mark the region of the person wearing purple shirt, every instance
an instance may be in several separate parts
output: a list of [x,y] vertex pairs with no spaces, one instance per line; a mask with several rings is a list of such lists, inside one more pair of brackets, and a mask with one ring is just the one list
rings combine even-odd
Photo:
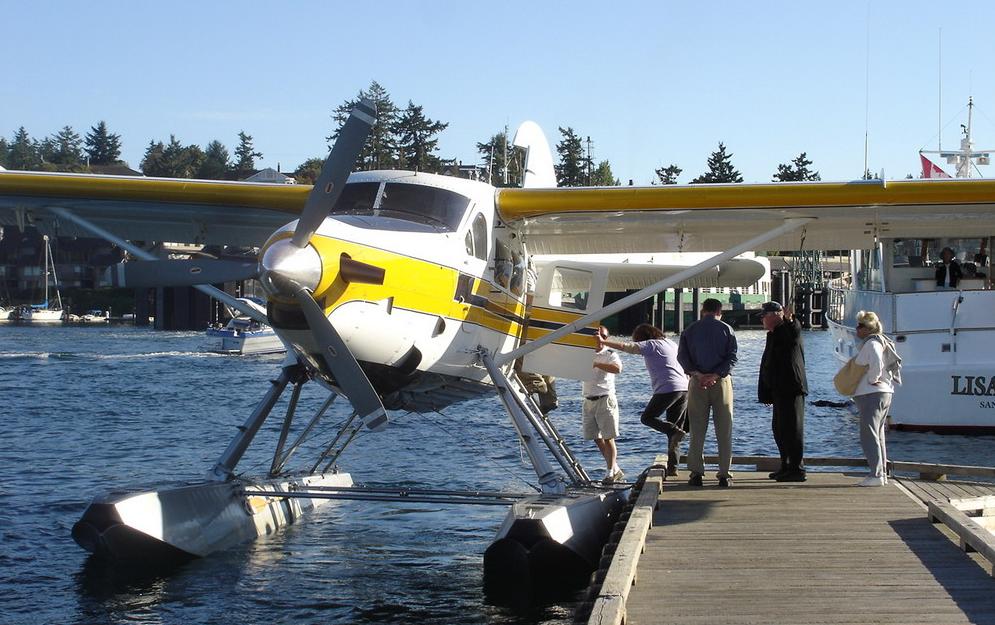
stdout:
[[[632,342],[610,340],[602,337],[598,345],[614,348],[629,353],[642,355],[650,377],[653,394],[641,416],[641,423],[668,436],[668,458],[667,475],[677,476],[678,445],[686,433],[684,429],[687,402],[688,378],[677,359],[678,345],[666,338],[661,330],[649,324],[641,324],[633,331]],[[666,421],[659,418],[666,411]]]

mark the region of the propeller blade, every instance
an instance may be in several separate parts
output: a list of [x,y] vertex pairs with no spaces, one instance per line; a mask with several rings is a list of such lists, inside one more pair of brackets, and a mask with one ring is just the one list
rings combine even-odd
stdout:
[[186,260],[135,261],[114,265],[106,269],[105,278],[117,287],[146,287],[189,286],[220,283],[255,278],[258,273],[257,261],[241,261],[198,259]]
[[327,216],[337,200],[376,120],[375,106],[371,100],[364,98],[351,112],[322,168],[308,197],[292,239],[292,244],[299,248],[305,248],[311,237]]
[[367,427],[375,431],[381,430],[386,426],[388,418],[382,402],[355,358],[344,341],[327,318],[324,312],[308,290],[298,286],[293,294],[300,305],[313,335],[321,350],[321,354],[337,383]]

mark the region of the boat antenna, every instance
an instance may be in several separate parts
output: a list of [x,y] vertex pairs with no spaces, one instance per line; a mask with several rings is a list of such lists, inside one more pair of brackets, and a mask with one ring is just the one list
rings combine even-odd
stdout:
[[864,165],[862,177],[868,176],[869,128],[869,64],[870,42],[870,0],[867,4],[866,29],[865,58],[865,131],[864,154]]
[[942,150],[942,26],[938,30],[938,131],[937,135],[938,143],[938,150]]

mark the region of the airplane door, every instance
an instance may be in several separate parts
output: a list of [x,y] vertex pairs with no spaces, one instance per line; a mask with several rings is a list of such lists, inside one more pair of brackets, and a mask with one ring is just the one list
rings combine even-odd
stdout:
[[[607,270],[564,260],[539,266],[536,287],[528,325],[527,340],[536,340],[602,306],[607,278]],[[581,380],[589,379],[592,371],[591,362],[596,345],[597,321],[590,325],[564,337],[525,356],[523,363],[523,371]]]

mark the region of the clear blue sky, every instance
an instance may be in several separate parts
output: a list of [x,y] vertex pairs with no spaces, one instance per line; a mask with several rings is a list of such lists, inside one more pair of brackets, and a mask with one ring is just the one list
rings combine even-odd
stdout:
[[[706,158],[723,140],[747,181],[767,181],[778,165],[805,150],[826,181],[859,178],[864,159],[865,97],[869,95],[870,168],[892,179],[919,172],[918,149],[936,149],[938,121],[938,40],[942,28],[943,147],[955,147],[968,95],[975,96],[975,143],[995,149],[995,2],[956,4],[933,1],[743,2],[330,2],[32,2],[1,0],[3,78],[0,82],[0,134],[9,139],[22,124],[38,140],[69,124],[82,135],[101,118],[123,139],[123,158],[137,168],[148,142],[176,136],[185,144],[220,140],[232,151],[243,128],[264,156],[259,163],[291,170],[307,157],[324,156],[332,109],[377,79],[402,107],[409,99],[423,106],[427,115],[451,124],[441,137],[439,156],[477,162],[475,143],[528,118],[540,123],[552,144],[559,140],[557,126],[569,126],[593,140],[595,160],[609,159],[617,177],[648,185],[656,168],[674,162],[683,168],[682,183],[704,171]],[[865,66],[869,58],[870,89],[865,89]],[[981,170],[995,177],[995,166]]]

